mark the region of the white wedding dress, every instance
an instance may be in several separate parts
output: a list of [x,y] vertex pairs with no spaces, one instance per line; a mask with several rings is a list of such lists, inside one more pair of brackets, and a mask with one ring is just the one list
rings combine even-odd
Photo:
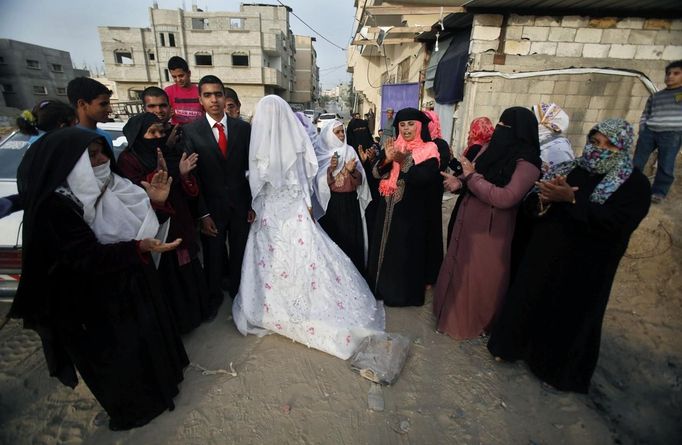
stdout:
[[299,185],[308,183],[298,161],[298,171],[291,169],[289,175],[298,174],[300,181],[284,181],[285,185],[276,189],[269,183],[265,184],[252,204],[257,216],[250,230],[243,262],[240,290],[233,304],[233,318],[238,329],[243,335],[276,333],[346,360],[364,337],[384,330],[385,316],[383,305],[376,301],[368,286],[351,261],[311,217],[308,211],[310,192]]

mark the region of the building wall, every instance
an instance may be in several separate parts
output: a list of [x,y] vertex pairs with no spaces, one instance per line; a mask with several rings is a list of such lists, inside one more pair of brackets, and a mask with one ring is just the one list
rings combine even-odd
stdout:
[[[642,71],[660,88],[664,88],[664,68],[670,61],[682,59],[682,20],[670,20],[635,18],[595,18],[574,16],[552,17],[510,15],[505,31],[502,27],[502,15],[476,15],[474,21],[470,50],[472,59],[471,71],[521,72],[574,67],[603,67]],[[516,105],[527,106],[540,102],[556,102],[566,111],[571,119],[568,135],[574,147],[579,149],[585,144],[585,135],[594,124],[608,117],[622,117],[636,126],[649,94],[643,83],[636,78],[599,74],[573,74],[556,76],[549,75],[523,79],[484,78],[467,80],[464,100],[456,114],[455,147],[462,148],[471,119],[480,116],[489,116],[494,122],[505,108]],[[503,49],[505,56],[504,63],[495,63],[495,56],[502,34],[506,37]]]
[[311,107],[313,103],[319,98],[319,76],[316,61],[316,53],[313,44],[314,39],[308,36],[301,36],[297,35],[295,38],[296,51],[295,62],[296,73],[294,85],[294,89],[291,96],[291,102],[302,104],[307,107]]
[[[289,29],[289,11],[286,7],[262,5],[241,5],[238,12],[203,12],[195,8],[191,11],[149,8],[151,28],[99,27],[107,77],[116,83],[121,100],[128,100],[129,90],[154,85],[165,87],[173,83],[167,69],[167,61],[174,56],[183,57],[188,63],[195,83],[206,74],[216,75],[227,85],[246,92],[245,97],[240,97],[244,109],[252,109],[255,103],[249,98],[254,90],[280,95],[287,100],[294,87],[295,75],[294,63],[295,45],[293,35]],[[115,51],[126,51],[132,54],[132,64],[116,63]],[[233,55],[248,55],[248,66],[233,65]],[[211,65],[197,65],[196,55],[211,56]],[[174,38],[171,46],[170,33]]]
[[[39,102],[46,99],[54,99],[67,102],[66,89],[68,82],[75,77],[70,55],[68,52],[26,43],[8,39],[0,39],[0,83],[3,87],[3,96],[6,106],[22,109],[31,109]],[[29,68],[26,60],[33,60],[39,62],[39,68]],[[33,87],[44,87],[44,93],[36,93]],[[55,69],[54,65],[60,65],[61,71]]]

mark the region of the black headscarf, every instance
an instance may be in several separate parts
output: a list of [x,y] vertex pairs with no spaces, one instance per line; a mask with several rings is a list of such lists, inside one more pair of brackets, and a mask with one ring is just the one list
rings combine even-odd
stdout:
[[99,135],[93,131],[74,127],[70,127],[49,132],[32,144],[25,154],[17,172],[17,183],[20,199],[24,207],[22,234],[22,277],[10,313],[11,318],[24,318],[28,328],[42,321],[47,315],[47,306],[46,301],[49,290],[44,288],[50,264],[45,264],[41,252],[42,246],[38,244],[36,233],[40,225],[38,218],[41,206],[54,192],[57,188],[65,183],[68,176],[90,143],[99,138],[102,142],[104,152],[111,161],[111,170],[115,171],[114,155],[108,143]]
[[420,135],[423,142],[428,142],[432,140],[429,132],[428,125],[430,120],[426,114],[419,110],[414,108],[404,108],[396,113],[394,119],[393,124],[395,131],[395,138],[397,138],[399,134],[399,123],[402,121],[407,121],[412,120],[422,122],[421,131]]
[[512,107],[505,110],[500,117],[500,122],[507,126],[497,124],[487,149],[476,161],[476,171],[484,176],[486,180],[500,187],[508,184],[516,167],[516,162],[521,159],[525,160],[540,169],[541,165],[539,141],[537,128],[538,124],[536,117],[530,110],[522,107]]
[[173,154],[166,146],[167,137],[151,139],[145,139],[144,136],[147,131],[152,125],[163,123],[154,113],[145,112],[131,117],[123,128],[123,132],[128,142],[128,146],[126,150],[130,151],[148,171],[154,171],[157,167],[157,156],[156,149],[161,148],[168,165],[172,163],[167,158],[168,156],[173,157]]

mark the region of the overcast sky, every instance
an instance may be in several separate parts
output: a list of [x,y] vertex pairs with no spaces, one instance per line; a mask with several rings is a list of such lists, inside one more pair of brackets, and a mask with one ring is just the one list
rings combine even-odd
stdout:
[[[97,30],[98,26],[150,27],[148,8],[152,5],[152,0],[0,0],[0,38],[7,38],[68,51],[75,66],[103,67],[103,59]],[[286,5],[290,6],[295,14],[331,41],[345,49],[350,41],[354,20],[353,0],[282,0]],[[315,36],[322,88],[330,88],[350,78],[345,70],[346,52],[335,47],[318,36],[291,14],[290,25],[294,34]],[[250,1],[228,0],[198,0],[198,7],[210,11],[238,11],[240,3],[266,3],[277,4],[277,0],[256,0]],[[184,5],[187,10],[191,10],[192,0],[158,0],[159,8],[176,9]]]

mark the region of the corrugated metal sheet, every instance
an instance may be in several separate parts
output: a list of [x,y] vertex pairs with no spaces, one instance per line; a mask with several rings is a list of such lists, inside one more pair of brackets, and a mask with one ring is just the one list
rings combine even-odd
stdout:
[[[649,16],[672,17],[682,17],[682,2],[666,0],[472,0],[465,5],[469,11],[484,10],[496,11],[525,12],[541,15],[553,15],[558,13],[562,15],[570,13],[581,15]],[[463,3],[460,1],[445,1],[444,3],[453,5]]]

